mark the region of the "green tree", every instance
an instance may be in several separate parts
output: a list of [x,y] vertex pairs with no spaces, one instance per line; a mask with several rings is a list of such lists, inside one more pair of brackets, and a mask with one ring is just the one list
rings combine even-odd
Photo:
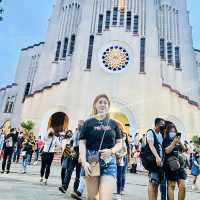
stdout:
[[34,124],[35,125],[33,121],[29,120],[25,121],[21,123],[21,127],[24,129],[26,137],[27,136],[29,136],[30,131],[34,128]]
[[192,141],[194,144],[195,148],[199,153],[200,151],[200,137],[196,135],[192,137]]

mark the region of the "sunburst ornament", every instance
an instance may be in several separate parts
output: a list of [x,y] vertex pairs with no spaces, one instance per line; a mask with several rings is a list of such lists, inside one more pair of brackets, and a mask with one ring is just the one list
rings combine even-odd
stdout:
[[115,72],[123,71],[127,66],[129,62],[129,55],[125,48],[124,48],[121,46],[115,45],[117,46],[112,46],[108,48],[103,52],[102,59],[103,64],[106,69],[110,71]]

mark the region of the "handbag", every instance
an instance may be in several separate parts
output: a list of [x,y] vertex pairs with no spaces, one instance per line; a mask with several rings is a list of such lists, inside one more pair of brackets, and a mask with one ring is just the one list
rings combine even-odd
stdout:
[[167,163],[171,171],[176,171],[180,169],[180,165],[179,158],[176,157],[176,156],[172,156],[167,159]]
[[93,177],[100,176],[100,168],[99,157],[99,153],[97,153],[93,155],[89,161],[88,161],[90,165],[90,169],[91,173],[90,175]]

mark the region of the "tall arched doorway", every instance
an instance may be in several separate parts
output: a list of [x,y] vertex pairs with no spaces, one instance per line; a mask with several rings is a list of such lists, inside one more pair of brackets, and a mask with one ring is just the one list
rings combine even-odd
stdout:
[[110,109],[110,116],[120,124],[120,127],[122,127],[124,132],[125,132],[133,137],[137,131],[138,127],[137,126],[136,118],[133,109],[128,103],[121,100],[116,100],[114,97],[112,100],[112,105]]
[[69,119],[67,115],[65,113],[61,112],[57,112],[53,114],[50,118],[48,122],[48,128],[52,128],[56,131],[54,132],[61,132],[66,129],[68,128],[69,123]]
[[112,112],[110,115],[112,119],[116,120],[118,122],[119,126],[123,131],[124,132],[128,134],[130,134],[130,123],[127,116],[124,114],[120,112]]

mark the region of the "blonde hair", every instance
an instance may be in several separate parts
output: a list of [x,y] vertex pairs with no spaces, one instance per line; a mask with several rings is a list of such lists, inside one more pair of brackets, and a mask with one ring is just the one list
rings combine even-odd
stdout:
[[[108,102],[109,108],[111,103],[110,104],[110,100],[108,96],[104,94],[101,94],[99,95],[94,99],[93,104],[92,112],[92,116],[94,116],[98,114],[96,107],[96,104],[100,98],[105,98]],[[109,113],[105,114],[108,116],[106,117],[110,117]]]

